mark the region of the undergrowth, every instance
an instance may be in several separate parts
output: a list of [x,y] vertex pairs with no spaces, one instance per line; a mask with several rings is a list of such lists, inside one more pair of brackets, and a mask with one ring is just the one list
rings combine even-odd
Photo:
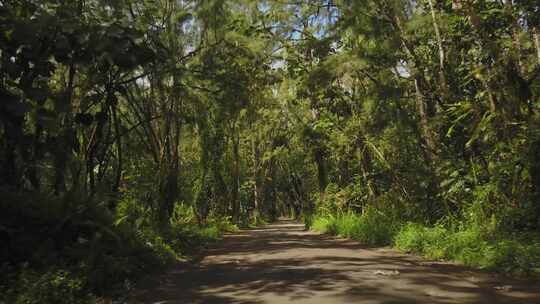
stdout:
[[495,219],[474,224],[463,219],[461,220],[445,218],[435,225],[427,225],[419,223],[401,221],[398,217],[386,214],[373,208],[369,208],[361,214],[350,212],[318,215],[314,218],[312,228],[319,232],[343,236],[371,245],[391,245],[401,251],[423,255],[431,259],[456,261],[469,266],[509,273],[524,275],[540,275],[540,239],[539,235],[507,233],[497,226]]
[[409,222],[402,226],[398,233],[394,237],[394,246],[402,251],[423,255],[432,259],[457,261],[470,266],[510,273],[531,275],[538,274],[540,267],[540,241],[533,236],[520,236],[507,234],[500,231],[491,232],[476,226],[456,226],[440,224],[431,227]]
[[178,204],[168,225],[158,225],[151,208],[128,196],[118,202],[115,210],[111,210],[106,197],[80,198],[76,195],[68,195],[62,198],[36,193],[21,195],[0,192],[1,197],[0,232],[2,243],[0,250],[0,304],[69,303],[94,303],[99,297],[117,298],[133,287],[136,280],[143,275],[153,272],[195,253],[199,249],[220,238],[224,231],[233,231],[237,228],[228,219],[212,215],[202,227],[196,222],[192,208]]
[[363,214],[359,215],[352,212],[343,213],[338,215],[331,215],[320,217],[316,216],[313,221],[312,228],[324,233],[335,234],[345,237],[354,239],[369,245],[387,245],[391,243],[392,237],[397,231],[399,227],[393,219],[385,214],[373,208],[368,208]]

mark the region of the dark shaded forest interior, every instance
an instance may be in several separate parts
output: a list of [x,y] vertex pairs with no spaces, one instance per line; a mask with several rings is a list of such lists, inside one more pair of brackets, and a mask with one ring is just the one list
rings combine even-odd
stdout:
[[89,303],[122,298],[147,274],[162,271],[198,255],[227,233],[271,223],[283,215],[303,222],[308,230],[349,238],[367,246],[386,246],[432,259],[457,262],[466,266],[537,282],[540,271],[540,6],[539,0],[177,0],[0,0],[0,304]]

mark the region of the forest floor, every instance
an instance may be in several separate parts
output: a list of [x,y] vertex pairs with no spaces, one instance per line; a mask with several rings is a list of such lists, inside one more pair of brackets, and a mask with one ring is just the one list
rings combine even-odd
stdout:
[[259,228],[245,230],[225,236],[224,240],[205,251],[200,261],[180,264],[175,268],[164,274],[150,278],[141,284],[145,288],[138,289],[130,298],[129,303],[178,304],[226,304],[319,303],[323,304],[346,303],[372,303],[376,304],[411,303],[540,303],[540,282],[532,279],[514,279],[449,263],[429,261],[415,256],[403,254],[389,248],[369,247],[356,242],[304,230],[304,225],[286,220]]

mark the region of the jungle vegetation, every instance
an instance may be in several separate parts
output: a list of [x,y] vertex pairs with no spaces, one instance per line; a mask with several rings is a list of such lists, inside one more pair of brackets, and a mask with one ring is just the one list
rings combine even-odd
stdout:
[[402,250],[510,273],[534,275],[540,267],[540,4],[535,0],[143,0],[0,0],[0,303],[88,303],[132,287],[136,278],[152,269],[172,263],[231,230],[270,221],[284,215],[304,220],[309,228],[350,237],[369,244],[392,245]]

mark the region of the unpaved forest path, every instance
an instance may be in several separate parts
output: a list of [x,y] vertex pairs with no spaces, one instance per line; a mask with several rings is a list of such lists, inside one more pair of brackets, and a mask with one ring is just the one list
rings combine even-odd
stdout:
[[413,256],[401,254],[388,248],[370,248],[353,241],[322,235],[304,230],[303,225],[289,221],[282,221],[277,223],[228,235],[213,248],[206,251],[206,256],[200,263],[181,265],[167,273],[154,279],[154,287],[139,291],[131,298],[130,303],[180,304],[197,303],[211,304],[224,303],[238,304],[315,303],[327,304],[340,303],[491,303],[540,303],[540,281],[504,279],[491,274],[447,263],[429,262]]

